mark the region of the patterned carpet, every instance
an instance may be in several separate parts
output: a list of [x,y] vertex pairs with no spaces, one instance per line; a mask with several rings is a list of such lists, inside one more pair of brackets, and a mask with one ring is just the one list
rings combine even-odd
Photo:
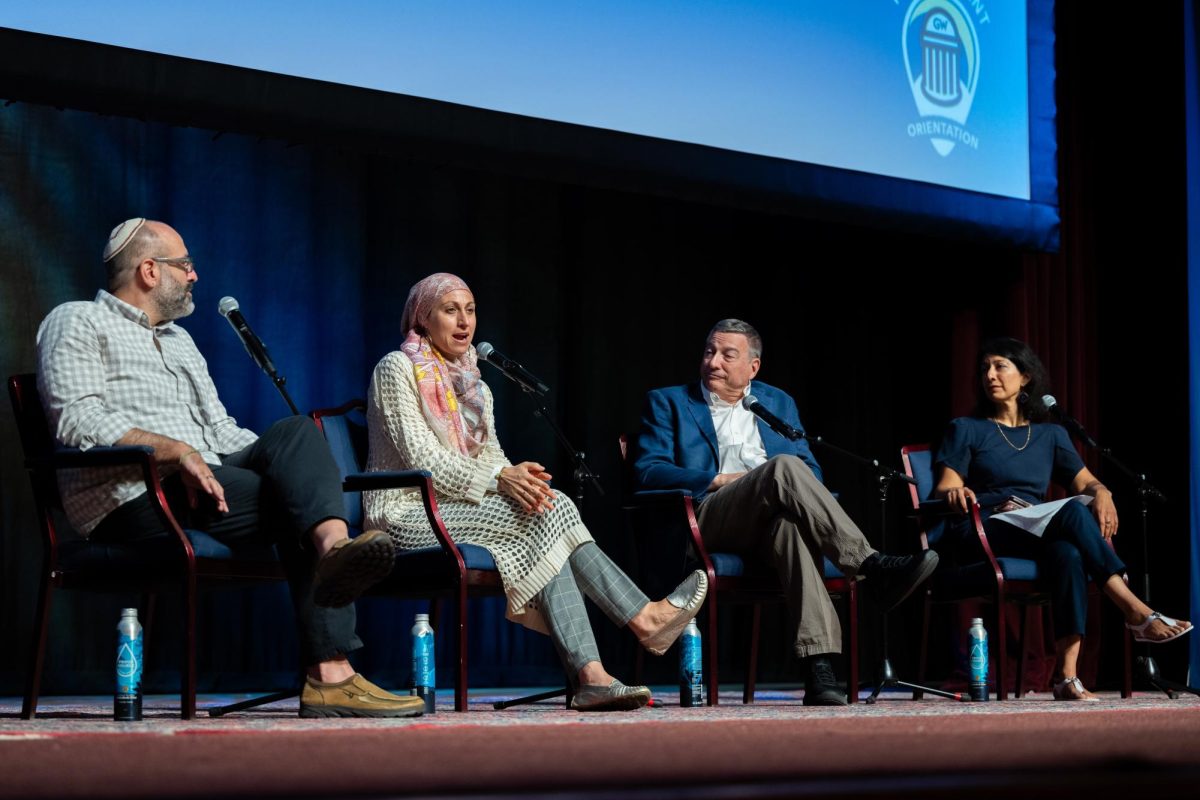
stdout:
[[[19,700],[0,699],[0,798],[67,798],[404,797],[553,800],[724,800],[728,798],[794,798],[972,800],[1063,800],[1101,796],[1194,798],[1200,781],[1200,698],[1141,694],[1129,701],[1107,693],[1099,703],[1059,703],[1042,694],[1015,701],[968,704],[938,698],[914,702],[902,693],[885,695],[877,704],[834,708],[805,708],[799,690],[766,688],[746,707],[737,692],[723,693],[718,708],[679,708],[677,694],[661,687],[654,707],[633,712],[581,715],[554,700],[497,711],[490,704],[525,692],[473,691],[468,713],[453,713],[448,692],[436,714],[413,720],[301,720],[295,699],[217,719],[180,720],[175,696],[149,697],[141,723],[116,723],[109,697],[46,698],[35,721],[19,720]],[[201,708],[242,700],[242,696],[202,696]]]
[[70,733],[175,733],[263,730],[305,730],[313,727],[353,729],[388,727],[639,724],[653,722],[850,719],[892,717],[931,717],[998,716],[1018,714],[1082,714],[1117,711],[1134,714],[1151,710],[1173,710],[1196,712],[1200,724],[1200,698],[1188,694],[1172,701],[1164,695],[1140,692],[1125,700],[1116,692],[1100,693],[1100,703],[1055,702],[1048,694],[1031,694],[1019,700],[974,703],[927,697],[914,703],[908,693],[884,693],[873,706],[862,702],[842,708],[811,708],[802,706],[803,691],[796,689],[759,689],[752,705],[742,705],[740,690],[723,691],[718,707],[680,708],[678,692],[666,687],[654,687],[654,706],[635,712],[584,714],[565,709],[562,698],[495,711],[493,703],[547,690],[543,687],[471,691],[467,713],[454,713],[451,691],[439,693],[437,713],[416,719],[384,720],[302,720],[298,716],[296,698],[212,719],[205,710],[246,699],[253,695],[204,695],[199,698],[197,719],[185,722],[179,718],[178,697],[168,695],[148,697],[144,702],[144,720],[136,723],[113,721],[111,697],[50,697],[41,699],[35,724],[19,719],[20,698],[0,698],[0,740]]

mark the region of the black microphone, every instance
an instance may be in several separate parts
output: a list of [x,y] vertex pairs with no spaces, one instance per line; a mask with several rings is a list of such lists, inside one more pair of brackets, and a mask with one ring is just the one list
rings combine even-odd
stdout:
[[1056,399],[1053,395],[1045,394],[1041,399],[1046,408],[1066,427],[1079,438],[1089,447],[1098,449],[1099,445],[1083,428],[1082,424],[1065,412],[1058,404]]
[[273,378],[276,373],[276,369],[263,343],[252,330],[239,310],[239,303],[234,297],[226,296],[219,301],[219,313],[228,320],[250,356],[260,368]]
[[482,342],[476,346],[476,351],[479,358],[497,368],[507,377],[521,386],[523,390],[534,394],[543,395],[549,391],[549,387],[543,383],[517,362],[505,356],[494,348],[490,343]]
[[803,438],[803,433],[789,425],[765,408],[752,394],[743,399],[744,407],[764,421],[769,427],[782,436],[791,440],[797,440]]

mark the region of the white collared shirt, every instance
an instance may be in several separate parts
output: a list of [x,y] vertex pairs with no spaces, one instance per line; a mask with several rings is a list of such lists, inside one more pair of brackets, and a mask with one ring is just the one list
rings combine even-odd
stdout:
[[[768,460],[763,441],[757,423],[757,417],[740,402],[730,404],[708,389],[702,382],[701,391],[709,407],[717,437],[719,457],[719,474],[728,474],[745,472],[763,464]],[[743,397],[751,395],[751,385],[747,385],[743,393]]]
[[[38,383],[47,419],[58,442],[83,449],[114,444],[131,429],[138,428],[182,441],[197,449],[208,464],[221,464],[219,455],[236,452],[256,440],[255,433],[239,427],[220,401],[205,362],[188,333],[170,321],[153,327],[144,312],[101,289],[93,302],[68,302],[51,311],[40,327],[37,338],[39,362]],[[60,492],[68,519],[81,534],[87,535],[109,512],[147,491],[136,466],[62,470],[58,474]]]

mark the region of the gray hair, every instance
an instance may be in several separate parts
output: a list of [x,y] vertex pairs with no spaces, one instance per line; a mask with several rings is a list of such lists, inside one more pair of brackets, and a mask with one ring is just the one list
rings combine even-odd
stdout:
[[106,263],[108,291],[114,292],[120,289],[129,282],[137,266],[146,258],[151,257],[161,243],[160,235],[151,225],[145,224],[137,231],[126,246]]
[[714,334],[721,333],[731,333],[745,335],[748,341],[750,358],[761,358],[762,352],[762,339],[759,333],[751,324],[739,319],[730,318],[721,320],[715,324],[709,333],[707,339],[711,340]]

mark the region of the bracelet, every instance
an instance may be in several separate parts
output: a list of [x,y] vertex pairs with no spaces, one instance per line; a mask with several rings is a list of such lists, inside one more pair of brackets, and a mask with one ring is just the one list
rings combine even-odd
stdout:
[[179,458],[179,463],[181,467],[187,458],[194,454],[198,454],[202,451],[194,448],[182,454]]

